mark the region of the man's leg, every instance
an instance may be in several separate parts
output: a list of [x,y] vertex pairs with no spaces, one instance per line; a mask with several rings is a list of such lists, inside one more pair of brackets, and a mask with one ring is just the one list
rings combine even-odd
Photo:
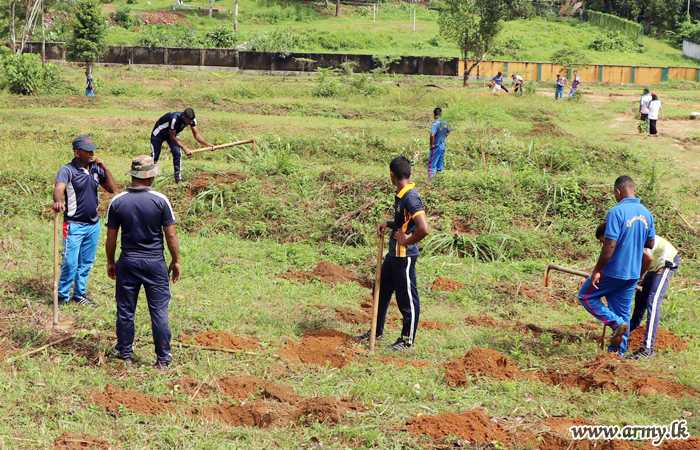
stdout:
[[134,266],[135,261],[127,258],[120,258],[116,267],[116,287],[115,292],[117,312],[116,326],[117,344],[115,347],[119,358],[124,359],[131,358],[132,352],[132,346],[134,338],[134,316],[141,284],[140,274],[135,273]]
[[61,272],[58,291],[58,298],[68,301],[70,297],[70,290],[76,277],[80,248],[82,244],[83,235],[79,232],[80,226],[79,224],[64,222],[63,227],[63,239],[62,262]]
[[387,255],[382,265],[382,271],[380,285],[380,292],[378,310],[376,336],[380,336],[383,335],[384,331],[386,316],[391,299],[394,292],[393,267],[396,260],[395,257]]
[[436,161],[437,153],[437,148],[434,148],[430,150],[428,161],[428,178],[429,180],[433,178],[435,174]]
[[437,153],[436,157],[437,157],[436,167],[436,171],[439,173],[443,171],[444,167],[444,163],[445,147],[441,147],[440,149],[436,149]]
[[601,300],[602,297],[607,297],[617,289],[616,281],[620,281],[613,278],[602,276],[599,282],[598,289],[595,289],[590,282],[590,278],[587,279],[580,290],[578,296],[579,300],[587,311],[604,324],[614,329],[626,322],[625,320],[604,304]]
[[153,337],[157,359],[157,364],[165,365],[169,365],[172,360],[172,355],[170,351],[170,347],[171,333],[168,322],[168,307],[171,296],[169,278],[168,268],[164,259],[156,260],[146,260],[139,261],[139,264],[143,266],[144,280],[144,288],[146,293],[151,320]]
[[509,93],[509,91],[505,85],[501,85],[501,89],[508,93]]
[[647,304],[647,311],[648,315],[647,322],[647,331],[644,343],[645,348],[653,350],[658,329],[661,311],[661,305],[671,278],[677,269],[679,264],[679,260],[677,256],[672,264],[667,264],[660,273],[655,271],[653,274],[653,282],[650,291],[649,300]]
[[396,258],[396,262],[394,266],[394,283],[397,303],[403,318],[403,323],[401,336],[409,346],[413,344],[418,322],[420,311],[420,306],[416,282],[415,265],[415,257],[407,257],[405,258]]
[[175,182],[178,183],[181,181],[181,168],[182,152],[180,147],[176,144],[174,142],[168,141],[173,159],[174,174]]
[[154,163],[157,163],[159,159],[162,147],[162,145],[164,141],[161,139],[155,136],[151,133],[150,143],[151,145],[151,155],[154,159]]
[[639,327],[644,316],[644,314],[647,309],[647,303],[651,287],[654,277],[654,272],[648,272],[645,276],[642,282],[642,291],[635,294],[635,302],[630,324],[630,332],[634,331],[635,329]]
[[658,134],[656,124],[657,124],[657,120],[649,119],[649,131],[650,135],[654,135]]
[[100,223],[84,226],[84,237],[80,248],[73,296],[78,299],[82,298],[86,293],[86,287],[90,270],[94,262],[98,245],[100,232]]
[[[609,291],[606,296],[608,303],[608,308],[621,318],[625,323],[629,323],[631,307],[637,283],[636,279],[631,280],[616,280],[616,288]],[[629,327],[622,336],[622,340],[617,349],[622,356],[627,352],[627,344],[629,336]],[[615,351],[616,348],[608,347],[608,351]]]

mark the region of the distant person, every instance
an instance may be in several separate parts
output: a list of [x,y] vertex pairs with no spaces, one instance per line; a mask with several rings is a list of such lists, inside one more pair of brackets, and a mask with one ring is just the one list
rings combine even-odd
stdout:
[[649,104],[652,100],[652,96],[648,88],[643,89],[643,95],[641,96],[639,108],[640,120],[648,122]]
[[[113,197],[108,209],[106,224],[108,230],[106,248],[108,277],[117,281],[115,293],[117,311],[116,328],[117,342],[115,349],[118,358],[131,362],[134,337],[134,319],[139,291],[144,288],[151,320],[151,325],[157,358],[155,368],[167,370],[172,360],[170,341],[171,333],[168,322],[168,309],[171,296],[169,273],[172,272],[172,283],[178,282],[181,274],[179,248],[173,210],[167,197],[151,188],[153,181],[161,172],[151,156],[141,155],[132,160],[131,170],[127,174],[132,176],[132,184],[125,191]],[[121,252],[118,263],[114,261],[119,229],[121,229]],[[167,265],[164,258],[164,244],[163,233],[171,256],[171,265]]]
[[96,96],[93,85],[93,79],[90,71],[86,72],[87,80],[85,95],[85,97],[94,96]]
[[94,157],[94,151],[98,149],[89,136],[80,136],[72,141],[74,157],[71,162],[61,167],[56,177],[53,195],[53,211],[58,212],[64,211],[63,224],[63,246],[61,271],[58,289],[58,298],[60,307],[69,303],[71,286],[73,290],[73,301],[79,305],[97,307],[97,303],[88,297],[86,290],[89,274],[95,259],[100,232],[100,223],[98,211],[98,189],[100,185],[109,193],[116,193],[116,184],[112,175],[102,159]]
[[565,86],[567,82],[566,78],[561,75],[562,74],[557,74],[556,84],[555,97],[556,100],[563,99],[564,86]]
[[[629,334],[630,312],[632,301],[642,268],[644,248],[653,248],[655,233],[654,218],[647,208],[642,205],[636,195],[635,182],[628,176],[619,176],[615,182],[614,186],[615,198],[619,203],[607,213],[603,247],[593,272],[580,289],[578,299],[586,310],[605,325],[611,327],[614,332],[608,347],[608,352],[618,352],[622,357],[626,353]],[[602,296],[607,298],[607,307],[601,300]]]
[[506,92],[509,92],[507,88],[503,85],[504,79],[502,72],[499,71],[495,77],[493,77],[491,81],[492,81],[494,85],[492,93],[496,93],[502,89]]
[[442,172],[444,168],[444,157],[446,149],[446,137],[450,134],[451,130],[448,124],[441,119],[442,113],[441,108],[434,108],[434,121],[431,127],[430,136],[430,150],[428,162],[428,176],[429,180],[432,180],[436,173]]
[[524,92],[523,85],[524,82],[522,76],[516,74],[512,74],[512,83],[514,90],[515,93],[520,92],[520,96],[522,97]]
[[568,95],[569,98],[572,98],[574,96],[578,89],[580,84],[580,77],[577,70],[573,70],[573,79],[572,83],[570,87],[570,91]]
[[151,135],[151,155],[156,163],[159,159],[163,142],[167,142],[173,155],[174,177],[176,183],[181,182],[181,160],[182,156],[181,151],[184,151],[187,156],[191,155],[191,151],[178,139],[178,135],[185,127],[190,126],[194,137],[197,141],[206,147],[210,147],[214,149],[213,145],[209,143],[199,134],[194,110],[191,108],[187,108],[182,112],[171,112],[164,115],[156,122]]
[[657,125],[657,121],[660,117],[663,119],[662,105],[656,93],[652,93],[652,99],[649,103],[648,109],[649,109],[648,117],[649,125],[649,132],[650,136],[654,137],[658,137]]

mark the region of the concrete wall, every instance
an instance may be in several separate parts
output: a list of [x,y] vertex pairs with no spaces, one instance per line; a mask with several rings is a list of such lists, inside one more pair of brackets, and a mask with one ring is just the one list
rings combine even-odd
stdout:
[[685,40],[683,40],[682,48],[684,56],[700,60],[700,44]]

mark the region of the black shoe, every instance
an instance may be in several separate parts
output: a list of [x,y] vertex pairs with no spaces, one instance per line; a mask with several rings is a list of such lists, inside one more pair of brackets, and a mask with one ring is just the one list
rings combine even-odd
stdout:
[[652,358],[656,356],[656,353],[654,349],[649,349],[643,346],[642,345],[641,347],[626,359],[635,360]]
[[59,297],[58,299],[58,303],[59,307],[63,307],[68,305],[69,303],[69,298],[65,297]]
[[154,368],[161,371],[168,371],[170,367],[169,363],[161,363],[157,362],[154,364]]
[[78,297],[73,297],[72,301],[76,302],[80,306],[89,306],[94,308],[98,308],[98,304],[94,301],[85,295],[86,296]]
[[404,337],[400,337],[395,343],[390,345],[386,347],[387,350],[395,352],[401,352],[406,350],[410,348],[412,346],[408,342]]
[[[371,330],[370,330],[365,333],[361,335],[354,337],[358,340],[365,340],[369,341]],[[380,341],[383,340],[383,335],[376,335],[375,339],[376,341]]]
[[609,345],[611,347],[619,347],[622,342],[624,334],[626,333],[629,328],[629,323],[623,323],[618,326],[610,340]]

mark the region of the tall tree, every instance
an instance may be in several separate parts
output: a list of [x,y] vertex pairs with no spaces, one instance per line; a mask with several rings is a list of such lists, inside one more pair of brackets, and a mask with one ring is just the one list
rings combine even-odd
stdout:
[[440,34],[447,39],[452,41],[460,48],[462,58],[465,62],[464,79],[464,86],[468,85],[468,79],[471,72],[479,66],[489,50],[494,39],[503,27],[503,21],[514,19],[521,10],[522,4],[521,0],[444,0],[438,21]]
[[103,16],[100,3],[96,0],[79,0],[75,6],[72,34],[67,46],[68,52],[79,61],[85,61],[88,65],[88,71],[92,62],[97,60],[106,50],[106,23]]

